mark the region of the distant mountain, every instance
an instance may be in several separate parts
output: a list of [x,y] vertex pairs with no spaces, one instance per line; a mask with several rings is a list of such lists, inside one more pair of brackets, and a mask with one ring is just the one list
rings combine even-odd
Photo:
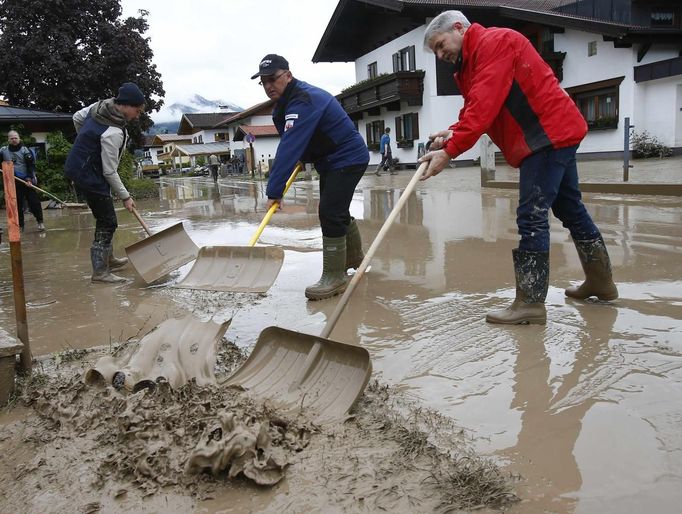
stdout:
[[209,100],[198,94],[196,94],[185,102],[177,102],[168,106],[168,111],[173,115],[180,117],[186,113],[202,113],[225,112],[238,112],[243,110],[243,108],[235,104],[222,100]]
[[173,134],[177,133],[180,121],[179,121],[161,122],[155,123],[146,133],[150,135],[161,134]]
[[241,112],[243,108],[235,104],[220,99],[214,100],[210,100],[198,94],[195,94],[187,100],[173,103],[167,106],[163,106],[161,110],[151,117],[155,120],[155,124],[148,132],[149,134],[166,133],[176,133],[183,114],[196,113]]

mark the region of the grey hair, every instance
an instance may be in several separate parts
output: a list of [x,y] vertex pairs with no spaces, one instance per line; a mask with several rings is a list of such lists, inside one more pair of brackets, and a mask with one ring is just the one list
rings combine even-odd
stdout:
[[8,139],[9,138],[11,134],[15,134],[20,137],[20,134],[15,130],[9,130],[7,134]]
[[438,35],[452,30],[454,23],[459,22],[465,27],[469,27],[471,24],[462,12],[457,10],[451,10],[443,12],[437,16],[430,22],[425,31],[423,43],[425,50],[432,51],[430,44],[431,40]]

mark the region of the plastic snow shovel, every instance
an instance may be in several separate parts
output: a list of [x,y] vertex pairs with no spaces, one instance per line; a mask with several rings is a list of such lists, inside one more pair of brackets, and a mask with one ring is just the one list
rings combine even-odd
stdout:
[[147,238],[127,246],[125,250],[130,262],[141,277],[148,284],[164,276],[188,262],[197,258],[198,248],[185,231],[181,221],[152,235],[150,230],[135,208],[132,212],[147,234]]
[[[230,292],[253,292],[264,293],[271,287],[278,275],[284,259],[284,252],[282,248],[269,246],[257,247],[255,245],[264,229],[277,209],[279,204],[273,204],[266,214],[256,232],[249,242],[247,246],[208,246],[200,248],[198,256],[189,273],[180,281],[173,286],[178,288],[197,289]],[[286,184],[283,195],[287,192],[301,168],[300,163],[293,171]]]
[[50,197],[56,201],[65,208],[85,208],[88,206],[84,203],[75,203],[65,202],[55,196],[47,191],[25,181],[18,177],[14,176],[15,180],[44,194]]
[[384,223],[320,335],[315,336],[275,327],[268,327],[261,332],[254,348],[247,360],[236,372],[223,382],[224,385],[242,387],[252,394],[271,400],[274,405],[290,412],[296,412],[303,409],[312,411],[316,423],[329,423],[343,420],[361,395],[370,378],[372,368],[369,353],[365,348],[328,339],[357,284],[362,277],[378,247],[410,195],[428,163],[423,163],[415,173]]

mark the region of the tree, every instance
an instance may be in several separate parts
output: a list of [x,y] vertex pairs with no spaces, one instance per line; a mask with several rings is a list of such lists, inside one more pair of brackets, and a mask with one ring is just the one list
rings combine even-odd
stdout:
[[[122,19],[120,0],[0,0],[0,93],[11,105],[64,112],[73,112],[100,99],[113,97],[122,83],[129,81],[137,83],[146,96],[146,112],[158,111],[163,104],[164,91],[160,75],[152,61],[153,53],[149,45],[150,38],[144,36],[148,28],[147,11],[140,10],[138,16]],[[153,123],[146,113],[141,116],[138,128],[130,131],[140,145],[141,130],[147,130]]]

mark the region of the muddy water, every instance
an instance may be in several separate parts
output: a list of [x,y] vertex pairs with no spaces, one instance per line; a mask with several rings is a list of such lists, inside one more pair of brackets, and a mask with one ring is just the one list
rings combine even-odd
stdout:
[[[336,340],[366,345],[371,350],[376,378],[401,387],[414,398],[452,418],[469,432],[478,450],[495,457],[511,471],[521,475],[517,491],[524,501],[511,512],[676,512],[682,497],[682,401],[682,199],[589,194],[585,200],[608,245],[622,298],[610,305],[565,300],[562,288],[581,277],[580,264],[567,232],[554,220],[552,224],[551,269],[547,327],[498,327],[484,323],[485,310],[506,304],[514,295],[511,251],[516,245],[515,211],[517,196],[513,191],[480,191],[477,168],[457,169],[419,185],[384,242],[331,337]],[[305,302],[303,287],[319,278],[321,239],[316,219],[318,183],[297,183],[261,238],[262,243],[284,246],[286,256],[280,275],[267,295],[207,295],[169,287],[191,269],[189,263],[168,279],[166,286],[145,286],[128,267],[120,272],[132,282],[118,287],[90,285],[88,250],[94,226],[89,212],[46,211],[47,234],[36,233],[30,216],[22,245],[31,343],[35,354],[101,344],[141,334],[164,319],[190,311],[219,322],[233,317],[227,336],[244,348],[252,345],[262,329],[272,324],[306,333],[320,333],[336,302]],[[139,202],[140,211],[154,232],[181,220],[196,245],[246,245],[264,213],[263,185],[245,181],[214,184],[204,179],[162,180],[160,200]],[[363,178],[352,206],[367,248],[410,177],[407,171],[394,176]],[[8,244],[0,245],[0,324],[11,329],[14,324]],[[115,240],[117,254],[144,234],[130,214],[119,210],[120,227]]]

